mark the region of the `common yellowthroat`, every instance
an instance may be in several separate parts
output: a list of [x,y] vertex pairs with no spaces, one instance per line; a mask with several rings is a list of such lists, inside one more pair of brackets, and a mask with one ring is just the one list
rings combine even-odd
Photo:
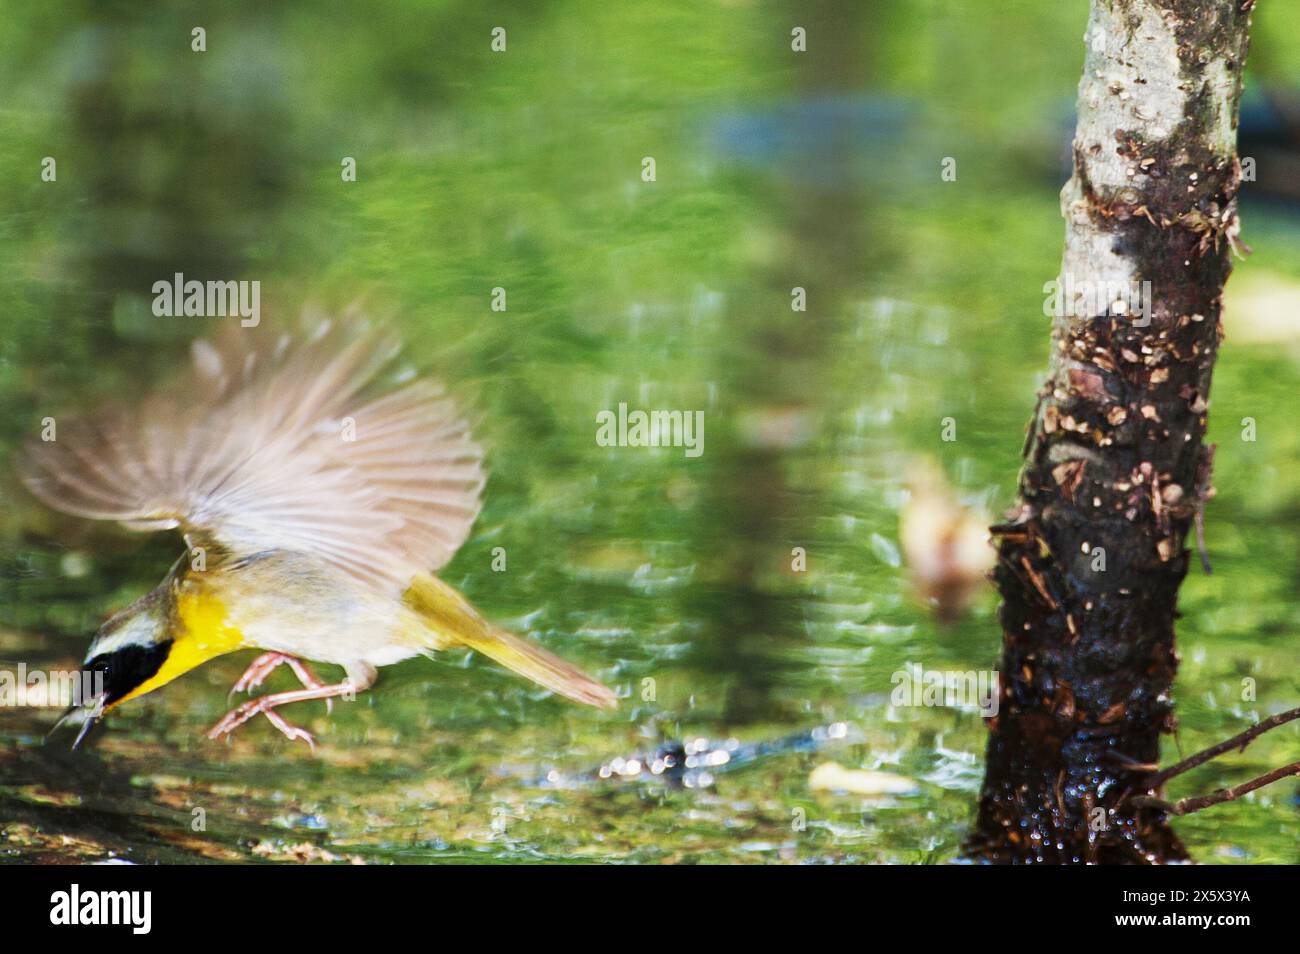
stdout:
[[[441,649],[467,646],[561,695],[592,706],[614,707],[615,694],[569,663],[486,621],[462,595],[433,575],[462,546],[478,513],[485,477],[480,449],[453,401],[431,382],[395,374],[396,341],[354,319],[338,323],[319,318],[311,334],[268,339],[260,332],[234,328],[223,342],[195,341],[189,371],[133,409],[59,425],[53,441],[32,441],[20,461],[20,475],[31,492],[52,508],[85,518],[115,520],[136,531],[181,530],[188,548],[157,587],[102,624],[86,656],[85,669],[103,673],[103,692],[77,711],[84,731],[104,714],[215,657],[248,647],[264,650],[234,687],[251,691],[281,664],[290,666],[304,688],[258,696],[231,711],[207,733],[217,739],[261,713],[288,737],[314,743],[310,733],[287,722],[277,708],[295,702],[349,696],[374,684],[377,668]],[[343,666],[343,682],[322,684],[304,659]]]

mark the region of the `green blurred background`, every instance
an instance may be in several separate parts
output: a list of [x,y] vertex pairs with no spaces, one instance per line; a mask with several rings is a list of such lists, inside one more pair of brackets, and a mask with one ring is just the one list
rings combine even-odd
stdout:
[[[937,460],[963,499],[999,511],[1011,501],[1024,428],[1048,353],[1042,284],[1057,275],[1063,226],[1059,214],[1086,2],[636,3],[247,3],[55,2],[8,8],[0,40],[0,665],[74,669],[102,616],[157,582],[179,546],[49,514],[21,491],[7,460],[46,415],[128,397],[186,359],[186,341],[224,319],[154,318],[150,286],[162,277],[260,280],[265,321],[289,321],[307,299],[335,309],[359,300],[398,323],[416,364],[444,378],[473,405],[492,468],[483,517],[445,576],[490,615],[580,662],[625,694],[616,716],[576,711],[483,662],[455,654],[391,667],[360,704],[295,711],[322,741],[316,757],[255,722],[226,747],[204,739],[246,657],[220,660],[115,715],[89,748],[42,742],[58,710],[0,710],[0,860],[313,860],[950,861],[957,857],[981,777],[984,730],[976,712],[890,707],[891,674],[910,662],[960,671],[993,667],[1000,644],[991,591],[962,622],[942,628],[912,598],[899,555],[898,515],[919,460]],[[1299,701],[1295,534],[1300,507],[1293,405],[1300,373],[1300,9],[1266,1],[1256,11],[1240,152],[1257,158],[1258,179],[1243,190],[1244,237],[1255,251],[1233,277],[1210,422],[1219,492],[1206,516],[1215,575],[1189,577],[1181,600],[1178,751],[1190,752]],[[690,790],[651,781],[538,788],[541,773],[571,775],[677,738],[767,740],[839,719],[856,727],[850,739],[822,751],[773,753]],[[1284,782],[1177,824],[1198,858],[1226,862],[1299,862],[1296,784]],[[705,455],[596,445],[595,414],[618,405],[705,411]],[[1292,726],[1177,782],[1172,795],[1199,793],[1295,759],[1298,735]],[[913,792],[882,798],[812,791],[808,773],[826,759],[910,778]],[[806,548],[808,572],[789,573],[791,548]],[[807,288],[808,312],[791,312],[792,287]],[[792,27],[807,29],[807,53],[791,51]],[[506,548],[508,571],[491,572],[492,548]],[[508,311],[490,310],[493,287],[507,289]],[[957,159],[957,181],[940,180],[942,158]],[[57,182],[40,180],[45,156],[57,159]],[[942,418],[957,420],[958,440],[940,440]],[[341,180],[342,158],[356,158],[357,182]],[[1257,420],[1258,441],[1241,440],[1242,418]],[[191,50],[193,27],[206,29],[206,52]],[[1257,700],[1242,702],[1243,678],[1256,680]],[[490,49],[496,26],[506,28],[506,51]]]

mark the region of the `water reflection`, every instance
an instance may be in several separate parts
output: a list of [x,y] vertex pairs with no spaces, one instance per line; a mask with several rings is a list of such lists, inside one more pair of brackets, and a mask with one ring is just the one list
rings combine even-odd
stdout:
[[[625,694],[617,717],[577,711],[460,653],[393,666],[359,703],[300,713],[321,744],[314,756],[255,726],[225,747],[202,739],[247,658],[216,661],[118,714],[87,749],[41,744],[56,710],[0,711],[0,857],[11,860],[533,861],[951,861],[959,850],[978,788],[984,731],[975,713],[889,704],[890,675],[909,665],[981,671],[996,657],[997,633],[987,598],[953,626],[940,629],[909,597],[896,534],[910,460],[931,454],[963,497],[1009,498],[1029,399],[1046,357],[1039,288],[1059,262],[1058,183],[1020,177],[999,151],[939,192],[937,145],[954,137],[914,106],[939,68],[923,6],[889,3],[799,6],[817,55],[791,57],[784,5],[700,5],[676,20],[649,7],[516,3],[508,55],[491,59],[482,22],[459,5],[376,10],[373,31],[294,2],[262,15],[237,4],[205,61],[183,44],[189,24],[113,6],[27,42],[24,68],[62,77],[42,105],[0,113],[23,157],[62,147],[57,189],[8,192],[0,259],[15,279],[0,288],[0,459],[48,413],[135,393],[176,359],[194,325],[157,322],[131,302],[161,276],[274,278],[284,309],[315,293],[345,303],[366,289],[393,310],[416,360],[474,393],[492,469],[485,511],[447,578],[493,616],[605,677]],[[1179,696],[1185,746],[1211,742],[1254,711],[1238,701],[1243,675],[1280,697],[1294,652],[1294,442],[1282,437],[1252,445],[1220,437],[1222,486],[1210,515],[1216,576],[1187,583]],[[50,515],[26,498],[0,461],[0,667],[73,668],[102,615],[153,584],[177,554],[177,540],[131,536]],[[1295,860],[1294,805],[1278,794],[1183,826],[1199,855],[1230,860]],[[1236,347],[1221,358],[1212,427],[1289,402],[1298,374],[1287,355]],[[619,404],[706,411],[705,454],[596,445],[594,414]],[[944,97],[1037,107],[976,71]],[[851,792],[840,769],[912,780],[883,801]],[[1256,262],[1295,257],[1280,220],[1257,243]],[[1005,38],[1002,19],[971,33],[980,57]],[[814,750],[807,734],[837,722],[852,730]],[[26,183],[31,169],[5,153],[0,180]],[[1040,16],[1076,44],[1076,24],[1046,7]],[[708,772],[710,785],[662,784],[678,770]],[[339,157],[360,155],[358,182],[340,182]],[[1012,69],[1044,46],[1038,35],[1003,63]],[[1282,741],[1260,741],[1260,765],[1278,764]],[[659,156],[659,182],[641,183],[639,160]],[[959,440],[940,443],[939,421],[956,415]],[[489,310],[495,286],[508,288],[508,311]],[[507,550],[508,571],[492,570],[493,548]]]

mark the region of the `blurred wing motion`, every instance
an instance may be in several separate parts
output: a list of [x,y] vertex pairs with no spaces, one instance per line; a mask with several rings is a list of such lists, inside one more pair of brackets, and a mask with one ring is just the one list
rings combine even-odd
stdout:
[[267,339],[249,330],[233,328],[221,346],[205,341],[194,342],[192,367],[176,382],[133,409],[58,425],[56,441],[30,443],[18,467],[25,485],[48,506],[77,516],[118,521],[136,531],[176,528],[239,556],[274,548],[312,553],[381,591],[400,596],[417,573],[443,567],[464,541],[478,512],[483,483],[482,454],[454,403],[437,387],[422,380],[384,388],[380,377],[392,368],[397,342],[349,322],[339,326],[323,320],[310,337]]

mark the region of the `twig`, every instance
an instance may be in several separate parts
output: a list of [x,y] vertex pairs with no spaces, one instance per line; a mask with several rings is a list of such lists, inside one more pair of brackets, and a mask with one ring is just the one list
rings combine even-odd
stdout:
[[1197,508],[1194,519],[1195,532],[1198,551],[1205,575],[1212,575],[1212,567],[1207,551],[1204,530],[1204,508]]
[[1042,597],[1052,611],[1056,611],[1060,607],[1046,586],[1042,578],[1035,570],[1027,557],[1022,554],[1020,561],[1038,594]]
[[1234,800],[1250,792],[1284,778],[1291,776],[1300,776],[1300,760],[1266,773],[1239,785],[1228,789],[1219,789],[1208,795],[1184,798],[1172,804],[1146,795],[1132,800],[1134,805],[1156,807],[1172,815],[1181,816],[1218,804]]
[[1151,776],[1143,781],[1143,787],[1148,790],[1157,789],[1170,779],[1202,764],[1220,755],[1233,750],[1243,750],[1257,737],[1267,731],[1300,718],[1300,707],[1274,715],[1259,722],[1242,732],[1224,741],[1196,753],[1166,769]]

